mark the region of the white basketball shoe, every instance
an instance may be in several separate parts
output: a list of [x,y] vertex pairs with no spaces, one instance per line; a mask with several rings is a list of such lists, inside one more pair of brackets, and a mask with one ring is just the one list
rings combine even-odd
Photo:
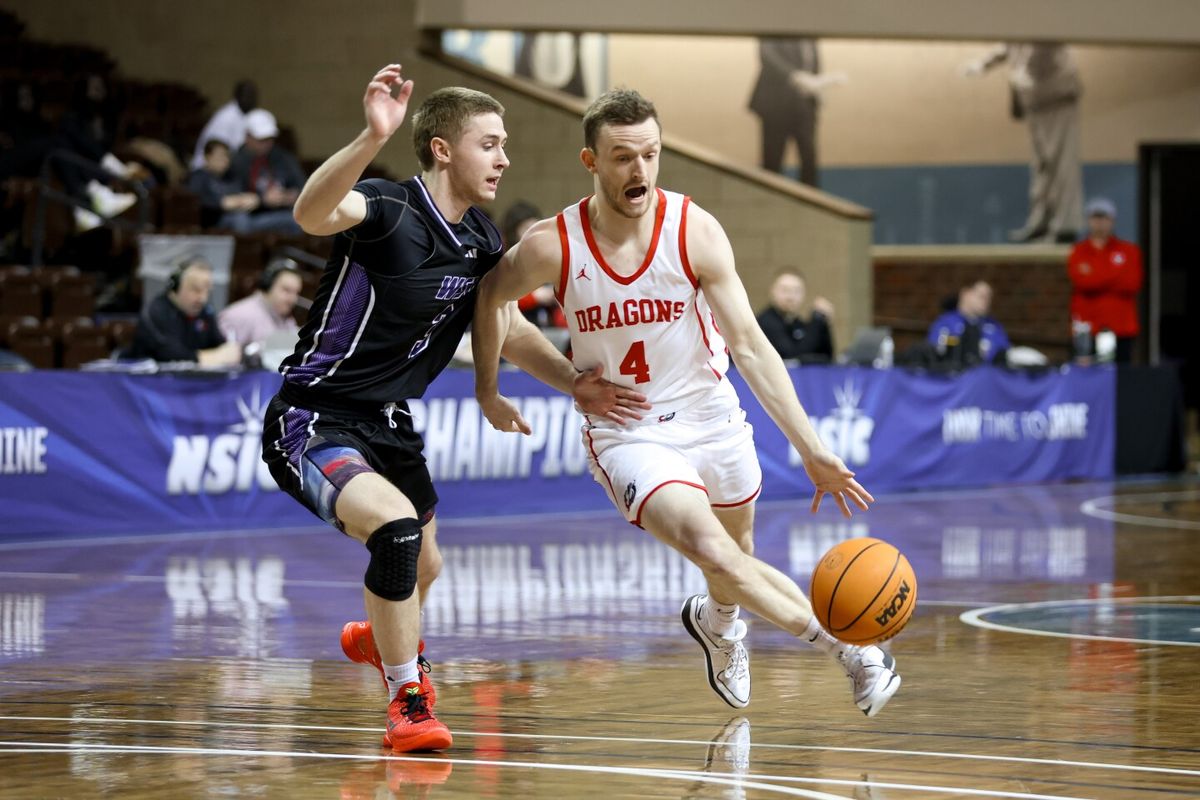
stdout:
[[849,647],[839,659],[842,666],[850,680],[856,705],[867,717],[873,717],[885,706],[901,685],[901,679],[895,670],[895,662],[892,656],[877,646]]
[[738,619],[731,634],[724,637],[713,634],[704,623],[703,610],[706,595],[697,595],[687,599],[681,610],[682,623],[688,632],[701,646],[705,654],[708,679],[711,687],[726,703],[735,708],[744,708],[749,704],[751,693],[751,681],[748,654],[742,642],[747,632],[745,621]]

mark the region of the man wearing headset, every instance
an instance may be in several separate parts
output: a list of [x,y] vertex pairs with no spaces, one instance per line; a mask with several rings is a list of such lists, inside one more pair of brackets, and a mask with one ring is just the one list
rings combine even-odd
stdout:
[[220,312],[217,319],[220,330],[227,340],[237,343],[243,347],[262,344],[268,337],[280,332],[297,334],[298,326],[292,314],[300,297],[302,279],[295,263],[289,259],[278,259],[269,264],[261,276],[256,292],[229,305]]
[[213,282],[212,267],[201,258],[190,258],[180,263],[171,275],[164,291],[152,300],[139,319],[133,342],[125,356],[132,358],[149,358],[159,361],[192,361],[204,366],[232,366],[241,363],[241,348],[236,342],[227,342],[218,327],[215,315],[208,302]]

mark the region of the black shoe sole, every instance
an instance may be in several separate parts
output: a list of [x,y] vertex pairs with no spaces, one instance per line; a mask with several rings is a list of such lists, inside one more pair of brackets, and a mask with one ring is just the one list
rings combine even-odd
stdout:
[[732,708],[741,709],[746,706],[740,706],[729,700],[715,679],[712,667],[711,655],[701,633],[692,622],[688,610],[691,603],[691,598],[684,605],[681,611],[681,620],[686,630],[701,647],[706,659],[707,675],[710,686],[718,696]]

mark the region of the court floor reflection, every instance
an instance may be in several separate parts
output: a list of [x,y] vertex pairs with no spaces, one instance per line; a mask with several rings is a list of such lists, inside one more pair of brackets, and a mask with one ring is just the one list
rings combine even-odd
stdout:
[[[54,539],[0,544],[0,796],[118,795],[139,798],[248,794],[303,797],[804,797],[871,798],[976,796],[1125,798],[1200,795],[1200,699],[1193,689],[1199,556],[1181,498],[1193,485],[1079,485],[887,496],[869,513],[845,522],[833,514],[808,516],[804,502],[761,504],[757,553],[805,585],[822,552],[844,538],[871,535],[892,541],[912,560],[921,586],[917,615],[893,646],[905,684],[885,714],[868,721],[853,708],[843,674],[761,621],[752,623],[754,702],[737,717],[710,693],[693,644],[678,623],[679,603],[704,587],[699,571],[611,513],[443,522],[439,534],[446,570],[425,608],[424,630],[439,689],[439,713],[456,733],[456,746],[436,759],[390,759],[378,746],[382,717],[377,674],[342,658],[336,637],[343,622],[360,615],[363,551],[326,528],[152,537]],[[974,611],[993,628],[967,626],[959,614]]]

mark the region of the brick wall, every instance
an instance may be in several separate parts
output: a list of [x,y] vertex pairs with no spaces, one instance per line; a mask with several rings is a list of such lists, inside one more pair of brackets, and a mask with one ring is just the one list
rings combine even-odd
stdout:
[[930,323],[940,313],[943,300],[956,295],[960,286],[978,279],[987,280],[995,290],[991,315],[1004,325],[1014,345],[1025,345],[1041,351],[1052,361],[1065,361],[1069,351],[1069,311],[1070,287],[1065,268],[1069,248],[1041,246],[879,247],[873,249],[874,295],[874,324],[892,326],[898,352],[923,339]]

